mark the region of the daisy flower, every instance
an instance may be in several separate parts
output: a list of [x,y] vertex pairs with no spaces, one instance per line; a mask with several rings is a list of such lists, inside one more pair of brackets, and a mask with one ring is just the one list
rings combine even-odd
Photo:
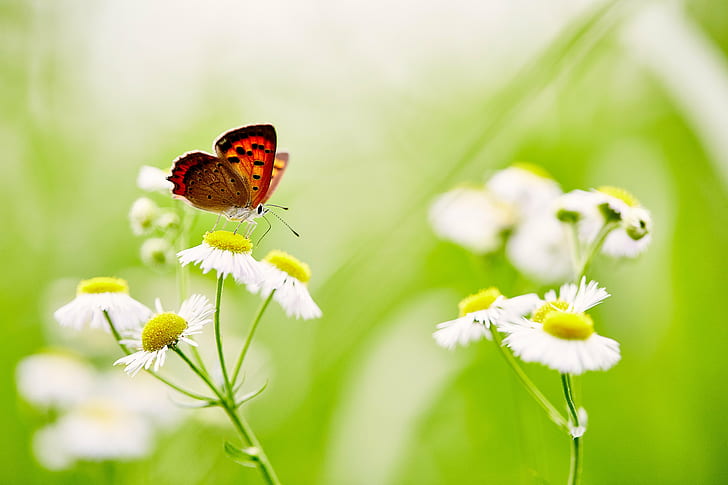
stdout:
[[132,231],[137,236],[150,233],[154,228],[155,221],[160,214],[160,210],[156,203],[147,197],[140,197],[131,206],[129,214],[129,219]]
[[125,372],[133,376],[142,369],[158,371],[164,363],[168,349],[175,346],[182,341],[194,346],[198,345],[189,337],[201,333],[204,326],[210,323],[215,310],[206,297],[199,295],[193,295],[183,302],[178,313],[164,311],[159,300],[155,301],[157,313],[141,328],[130,334],[127,339],[120,342],[138,351],[117,360],[113,365],[126,364]]
[[143,263],[152,267],[163,267],[169,264],[175,260],[174,250],[169,241],[163,238],[150,238],[143,243],[140,249],[140,256]]
[[566,194],[559,200],[557,216],[561,221],[577,223],[580,239],[588,243],[593,243],[602,227],[607,223],[615,223],[616,227],[609,233],[604,241],[601,251],[613,257],[635,257],[645,250],[649,245],[651,241],[652,219],[650,214],[630,192],[618,187],[604,186],[589,192],[578,190]]
[[436,198],[429,210],[429,219],[434,232],[438,237],[455,243],[477,254],[484,254],[495,251],[501,244],[503,232],[513,223],[512,215],[507,207],[502,204],[487,191],[481,188],[467,187],[459,187],[443,194]]
[[323,313],[311,297],[306,284],[310,280],[311,274],[309,266],[291,255],[279,250],[273,250],[260,262],[263,276],[258,284],[248,284],[248,289],[253,293],[259,293],[263,298],[267,298],[274,289],[273,299],[279,303],[289,317],[301,318],[306,320],[321,317]]
[[204,275],[211,270],[216,270],[219,277],[223,278],[230,274],[241,284],[256,284],[262,276],[260,265],[251,255],[252,247],[252,242],[242,235],[227,231],[219,230],[206,233],[203,237],[203,242],[198,246],[180,251],[177,255],[182,266],[192,263],[198,264]]
[[136,328],[150,316],[151,310],[129,296],[129,290],[128,283],[122,279],[110,277],[97,277],[86,280],[82,280],[78,285],[76,298],[56,311],[53,316],[61,325],[78,329],[88,324],[91,328],[104,328],[108,330],[108,323],[103,311],[107,312],[111,320],[119,331],[128,330]]
[[522,273],[538,281],[547,283],[568,279],[572,274],[572,266],[571,245],[568,237],[567,228],[557,220],[552,213],[542,213],[541,216],[532,216],[525,220],[515,228],[506,245],[506,254],[513,265]]
[[148,192],[156,192],[169,193],[173,187],[173,183],[167,180],[169,173],[156,167],[144,165],[140,170],[136,181],[139,188]]
[[579,374],[591,370],[607,370],[616,364],[620,359],[619,345],[616,341],[599,335],[595,332],[593,319],[585,311],[606,299],[610,295],[594,281],[587,283],[583,278],[579,285],[568,284],[562,286],[557,295],[554,291],[548,292],[542,305],[533,312],[530,319],[522,318],[512,320],[498,329],[510,334],[503,341],[516,355],[526,362],[538,362],[562,373]]
[[542,167],[533,164],[520,162],[497,172],[486,182],[486,188],[499,199],[513,206],[521,218],[526,218],[536,213],[542,212],[544,207],[560,196],[562,192],[557,182]]
[[141,458],[151,452],[153,441],[152,429],[143,417],[127,408],[117,401],[97,397],[86,400],[59,418],[58,421],[38,431],[34,437],[33,444],[34,452],[40,463],[48,469],[57,470],[68,468],[78,461],[129,460]]
[[37,407],[66,409],[88,397],[95,382],[95,377],[93,367],[73,354],[57,351],[47,351],[23,358],[18,364],[16,371],[16,377],[18,392],[26,401]]
[[484,338],[491,339],[490,327],[497,324],[506,316],[513,318],[522,316],[531,312],[540,301],[535,294],[522,295],[514,298],[505,298],[497,288],[492,287],[482,290],[463,299],[458,305],[459,318],[438,324],[433,336],[438,345],[451,350],[458,344],[464,346],[470,343]]

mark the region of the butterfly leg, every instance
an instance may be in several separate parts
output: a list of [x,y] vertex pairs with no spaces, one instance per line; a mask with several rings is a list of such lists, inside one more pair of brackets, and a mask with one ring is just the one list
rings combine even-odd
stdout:
[[237,234],[237,232],[242,224],[243,221],[239,221],[234,231],[233,230],[233,234]]
[[215,223],[211,231],[211,232],[215,231],[219,223],[222,216],[223,215],[219,214]]
[[246,233],[246,237],[249,238],[250,238],[257,224],[258,223],[252,220],[248,220],[248,225]]

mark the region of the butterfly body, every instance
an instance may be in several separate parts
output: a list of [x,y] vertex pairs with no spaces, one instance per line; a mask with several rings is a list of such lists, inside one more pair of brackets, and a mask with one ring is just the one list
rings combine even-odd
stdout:
[[220,136],[213,144],[216,155],[198,151],[186,153],[175,160],[170,177],[166,178],[174,184],[172,191],[174,196],[199,209],[223,215],[230,220],[248,222],[265,213],[264,205],[277,186],[288,162],[288,154],[280,154],[276,157],[276,133],[272,125],[250,125],[228,131]]

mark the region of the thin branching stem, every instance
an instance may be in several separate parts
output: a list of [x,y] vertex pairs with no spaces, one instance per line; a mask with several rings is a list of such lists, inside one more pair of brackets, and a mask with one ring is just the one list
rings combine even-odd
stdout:
[[274,289],[261,304],[254,318],[243,346],[235,367],[232,379],[232,384],[235,388],[238,378],[243,362],[251,344],[253,337],[258,325],[276,290]]
[[228,416],[243,440],[248,445],[254,447],[256,461],[264,478],[269,485],[280,485],[281,483],[276,474],[261,444],[245,419],[236,412],[236,403],[222,390],[217,388],[206,373],[203,372],[177,347],[172,348],[187,364],[205,383],[219,398],[219,404]]
[[[581,436],[572,436],[571,447],[570,470],[568,482],[569,485],[577,485],[580,483],[582,467],[583,445]],[[571,418],[572,424],[575,428],[580,426],[580,422],[577,409],[574,402],[571,378],[571,374],[561,374],[561,378],[564,394]]]
[[550,419],[558,426],[568,431],[568,422],[556,408],[535,385],[518,363],[509,350],[502,345],[502,340],[498,331],[492,325],[490,330],[493,337],[493,341],[501,354],[512,369],[527,391],[544,410]]
[[226,367],[223,348],[220,321],[220,312],[222,291],[223,289],[224,278],[221,274],[218,278],[215,305],[214,324],[215,340],[217,349],[218,357],[223,379],[225,392],[229,398],[232,398],[233,391]]

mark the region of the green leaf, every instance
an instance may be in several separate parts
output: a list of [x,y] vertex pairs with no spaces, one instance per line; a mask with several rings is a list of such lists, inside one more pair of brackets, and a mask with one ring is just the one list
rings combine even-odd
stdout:
[[249,447],[244,449],[241,449],[229,442],[225,441],[224,444],[224,449],[227,456],[233,461],[243,466],[253,467],[257,467],[259,459],[258,456],[259,452],[257,448],[253,447]]

